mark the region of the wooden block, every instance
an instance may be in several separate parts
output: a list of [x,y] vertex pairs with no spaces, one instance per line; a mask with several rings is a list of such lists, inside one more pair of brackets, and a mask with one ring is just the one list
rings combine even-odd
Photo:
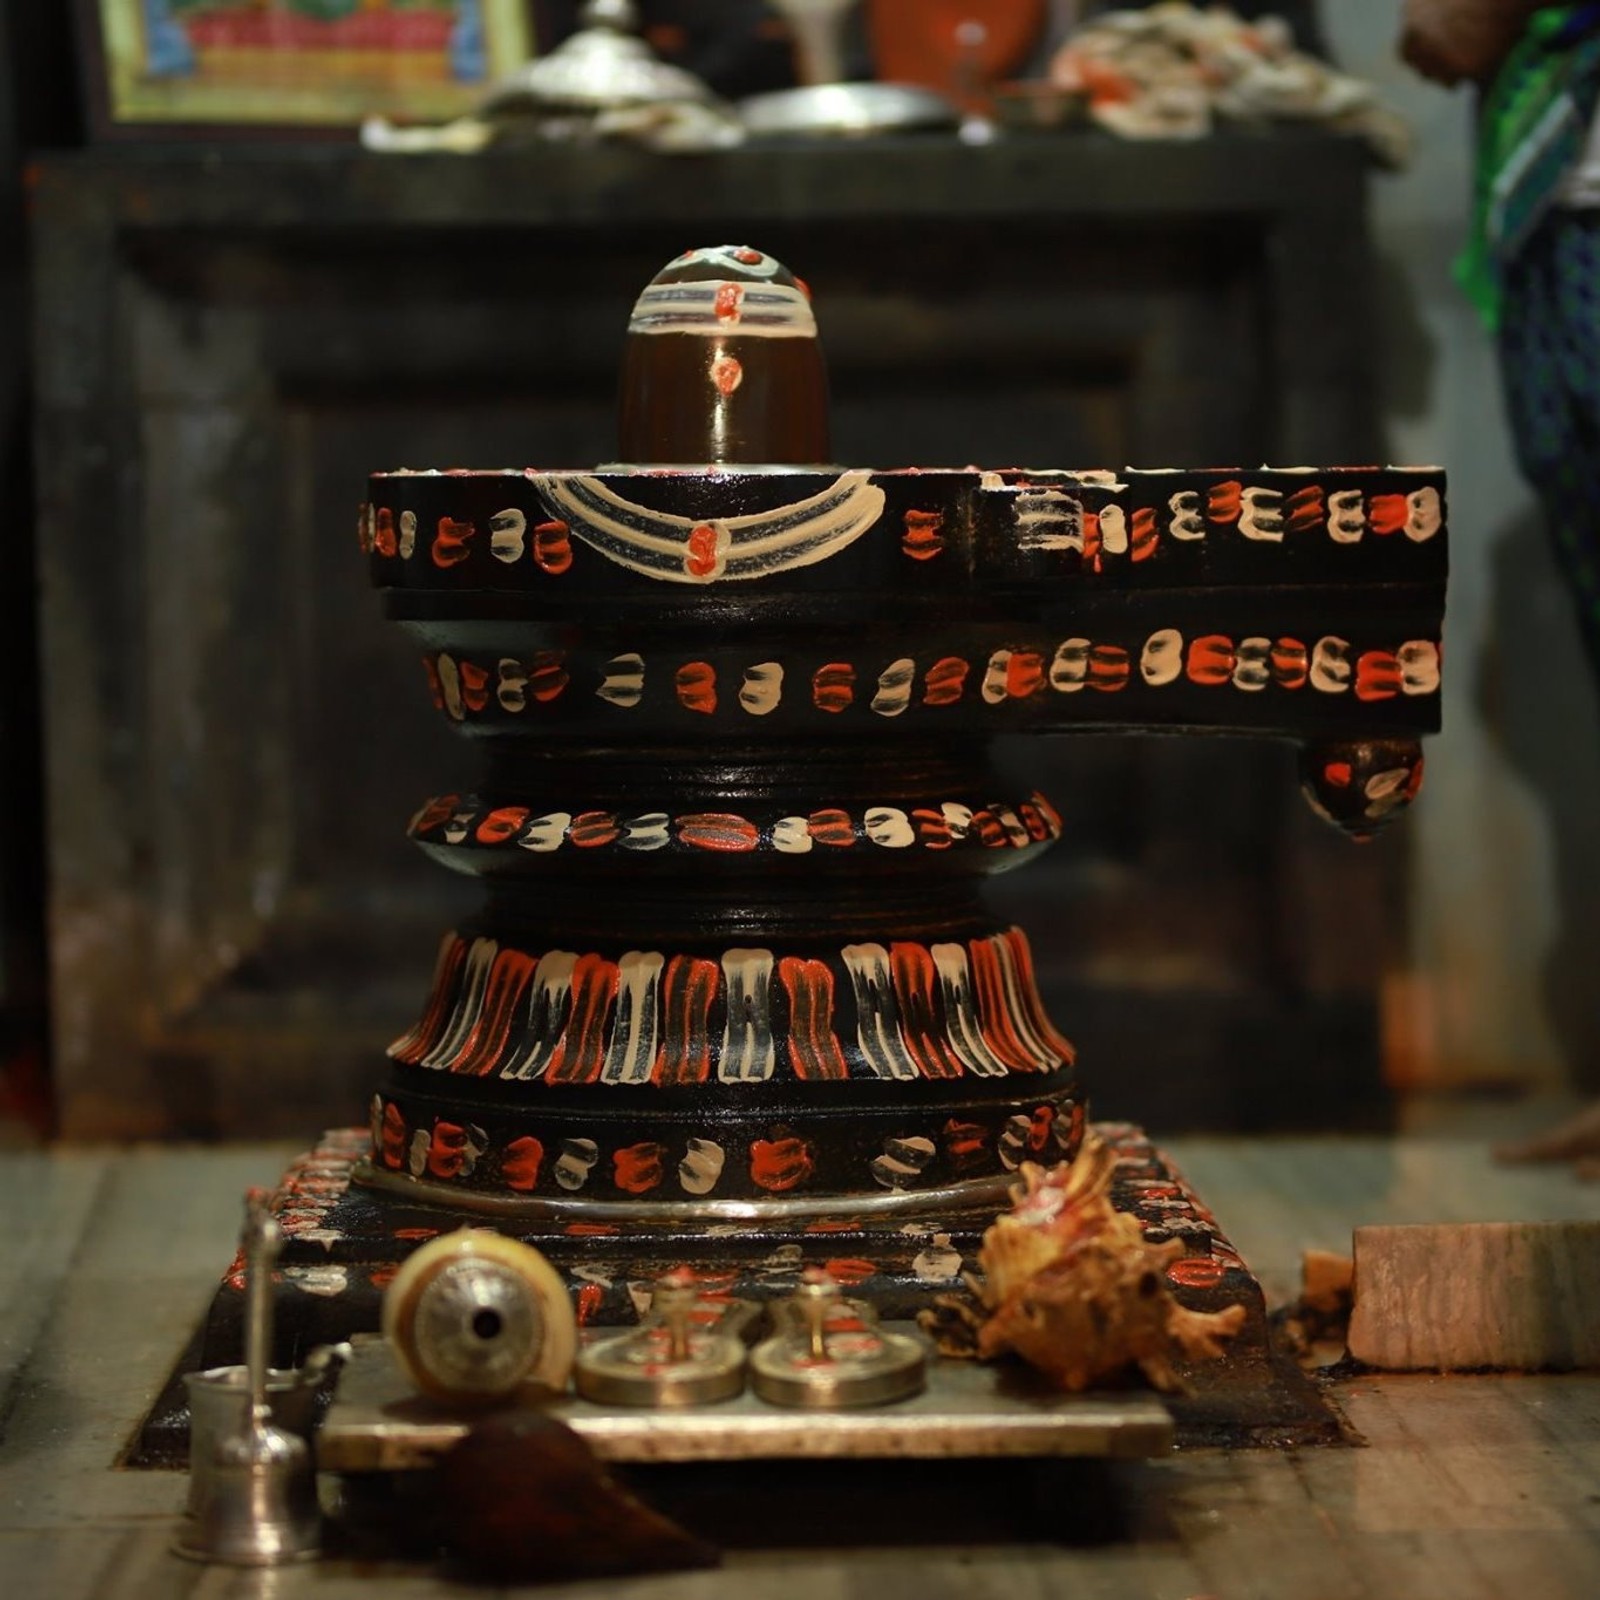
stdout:
[[1351,1356],[1371,1366],[1387,1370],[1568,1369],[1600,1366],[1600,1221],[1369,1226],[1354,1232],[1355,1303],[1348,1336]]

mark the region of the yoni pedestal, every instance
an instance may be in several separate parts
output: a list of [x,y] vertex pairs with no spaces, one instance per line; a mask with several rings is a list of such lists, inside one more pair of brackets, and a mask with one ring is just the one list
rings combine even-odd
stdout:
[[1308,782],[1323,808],[1363,832],[1408,801],[1420,780],[1420,734],[1437,726],[1444,559],[1442,477],[1427,471],[1036,472],[826,468],[825,382],[808,295],[782,266],[755,250],[688,251],[647,286],[632,314],[624,364],[621,453],[640,464],[584,471],[400,472],[374,476],[359,528],[386,611],[418,644],[436,707],[484,753],[480,789],[427,802],[410,825],[424,851],[487,885],[483,913],[445,939],[425,1015],[394,1047],[359,1182],[419,1201],[512,1220],[629,1230],[738,1227],[758,1242],[792,1226],[994,1211],[1020,1161],[1070,1161],[1084,1126],[1069,1044],[1042,1011],[1024,934],[990,919],[977,893],[984,874],[1027,861],[1061,833],[1062,818],[1044,795],[1009,792],[987,760],[995,734],[1115,728],[1266,733],[1305,740]]

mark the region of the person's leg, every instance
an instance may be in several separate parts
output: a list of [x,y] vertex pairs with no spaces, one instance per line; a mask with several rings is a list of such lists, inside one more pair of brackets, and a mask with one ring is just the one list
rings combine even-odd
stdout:
[[1555,211],[1540,227],[1507,277],[1500,342],[1502,373],[1515,447],[1521,469],[1538,494],[1593,670],[1600,679],[1600,211]]
[[[1592,669],[1600,679],[1600,211],[1553,213],[1529,242],[1507,281],[1500,344],[1504,388],[1519,465],[1540,497],[1555,552],[1572,599]],[[1600,1176],[1600,1106],[1597,1102],[1551,1130],[1495,1149],[1502,1161],[1573,1161],[1582,1176]]]

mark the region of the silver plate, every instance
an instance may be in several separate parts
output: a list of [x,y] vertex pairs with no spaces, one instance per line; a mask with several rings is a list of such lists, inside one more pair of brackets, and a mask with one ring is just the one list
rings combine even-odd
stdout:
[[916,86],[887,83],[862,82],[816,85],[748,97],[736,106],[740,119],[752,135],[772,137],[822,135],[858,136],[917,129],[955,128],[961,116],[949,100],[934,91]]
[[[1063,1395],[1044,1390],[1019,1369],[933,1358],[924,1392],[890,1406],[824,1413],[775,1408],[748,1392],[720,1404],[672,1411],[599,1405],[570,1395],[550,1405],[550,1413],[576,1430],[600,1459],[615,1462],[695,1462],[764,1459],[1051,1457],[1149,1457],[1167,1453],[1173,1441],[1172,1417],[1156,1395],[1145,1392]],[[430,1466],[465,1437],[472,1415],[425,1401],[413,1392],[378,1335],[359,1336],[316,1444],[320,1469],[345,1473],[411,1470]],[[887,1323],[884,1330],[909,1334],[911,1325]]]

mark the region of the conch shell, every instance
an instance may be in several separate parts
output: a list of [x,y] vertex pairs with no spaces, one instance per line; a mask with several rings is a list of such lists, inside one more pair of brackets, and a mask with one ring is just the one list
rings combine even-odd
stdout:
[[1012,1351],[1064,1389],[1076,1391],[1110,1380],[1136,1366],[1159,1391],[1180,1392],[1185,1388],[1174,1361],[1218,1358],[1247,1315],[1241,1304],[1213,1313],[1193,1312],[1177,1304],[1166,1284],[1165,1267],[1184,1252],[1181,1241],[1148,1245],[1138,1220],[1114,1208],[1108,1196],[1116,1153],[1092,1134],[1070,1166],[1046,1169],[1024,1162],[1012,1207],[987,1230],[978,1257],[983,1279],[967,1279],[986,1316],[977,1321],[975,1354],[986,1359]]

